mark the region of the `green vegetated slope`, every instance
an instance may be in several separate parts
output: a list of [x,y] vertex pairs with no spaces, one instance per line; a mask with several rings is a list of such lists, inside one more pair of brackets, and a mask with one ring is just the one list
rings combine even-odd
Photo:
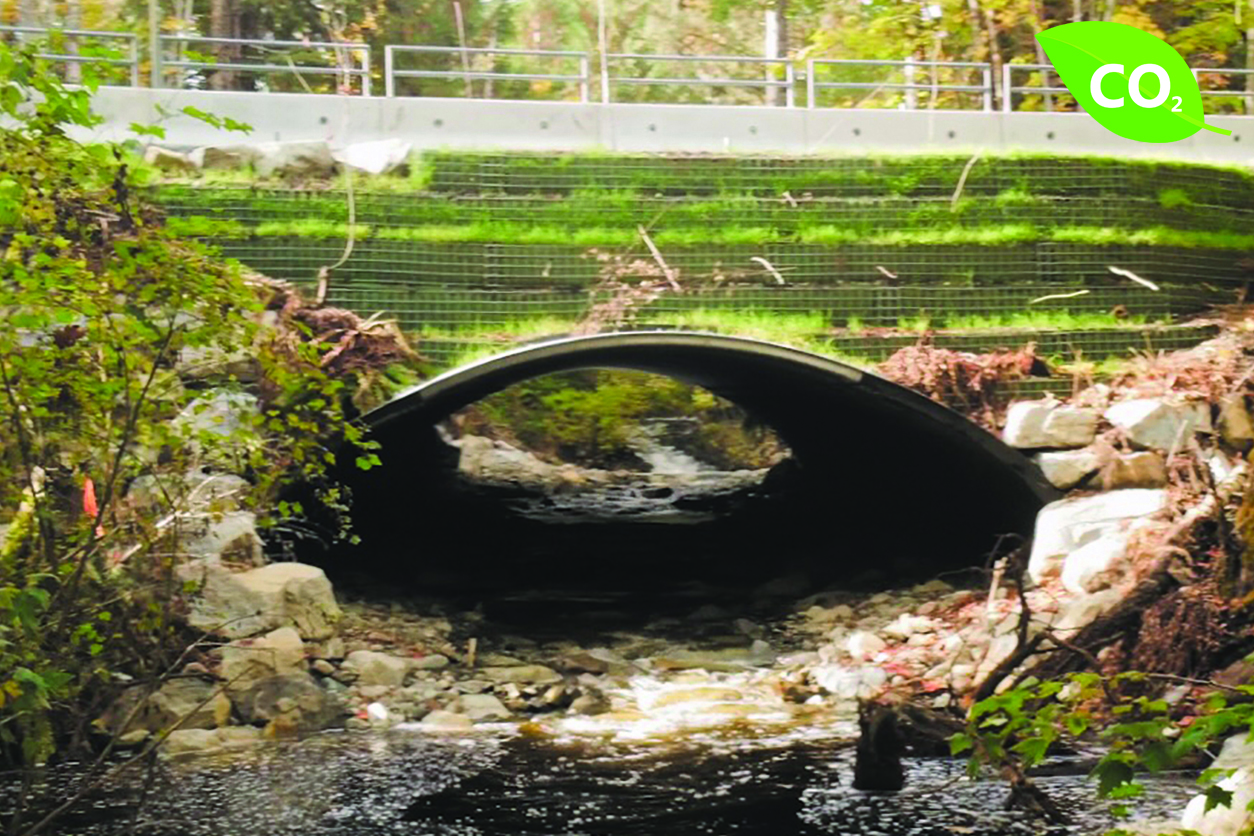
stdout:
[[602,324],[704,328],[749,333],[874,361],[936,328],[937,343],[981,350],[1033,339],[1048,353],[1094,357],[1126,355],[1129,349],[1177,348],[1197,341],[1205,331],[1167,325],[1216,301],[1225,301],[1251,277],[1254,238],[1254,176],[1242,169],[1156,161],[1031,155],[970,158],[958,155],[842,157],[690,156],[431,152],[413,160],[408,175],[355,179],[351,202],[343,180],[300,185],[246,180],[239,175],[161,185],[156,192],[179,230],[217,240],[227,253],[275,276],[310,282],[322,266],[338,263],[351,236],[352,255],[334,271],[330,300],[362,310],[387,310],[424,338],[424,350],[447,362],[512,341],[568,331],[625,284],[663,280],[663,270],[639,231],[644,229],[683,289],[632,300],[632,317]]

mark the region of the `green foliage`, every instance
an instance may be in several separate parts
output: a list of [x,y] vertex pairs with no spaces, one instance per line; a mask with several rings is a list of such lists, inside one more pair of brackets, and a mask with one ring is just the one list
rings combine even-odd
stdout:
[[[1040,682],[1032,679],[973,705],[968,714],[967,729],[950,739],[952,754],[969,753],[968,772],[973,778],[986,766],[1022,774],[1040,764],[1055,746],[1093,738],[1102,744],[1104,754],[1090,774],[1100,796],[1121,801],[1115,811],[1128,812],[1123,802],[1136,798],[1143,790],[1137,776],[1172,769],[1238,730],[1254,734],[1254,685],[1211,693],[1200,716],[1178,718],[1166,701],[1152,697],[1152,676],[1131,671],[1108,677],[1086,672],[1068,675],[1064,680]],[[1228,772],[1210,769],[1198,779],[1207,786],[1208,807],[1229,802],[1232,795],[1209,784]]]
[[[157,488],[161,507],[174,512],[185,508],[188,471],[225,464],[248,477],[252,491],[241,500],[263,514],[288,479],[323,481],[340,438],[365,444],[359,428],[345,422],[341,401],[344,383],[321,370],[322,345],[259,329],[260,289],[245,282],[237,268],[159,227],[150,209],[136,200],[122,149],[106,145],[82,146],[67,137],[65,127],[93,125],[84,91],[64,88],[32,52],[0,45],[0,108],[13,122],[0,132],[0,306],[6,325],[0,336],[0,514],[12,522],[0,543],[0,762],[41,763],[68,741],[89,742],[90,706],[116,688],[115,673],[143,682],[157,681],[185,645],[169,604],[180,587],[172,570],[179,516],[160,516],[122,499],[126,487],[142,477]],[[256,358],[260,370],[261,410],[236,416],[239,425],[197,429],[195,421],[175,419],[204,409],[201,392],[184,387],[173,369],[183,353],[227,357],[242,351]],[[242,385],[224,371],[219,389],[237,393]]]

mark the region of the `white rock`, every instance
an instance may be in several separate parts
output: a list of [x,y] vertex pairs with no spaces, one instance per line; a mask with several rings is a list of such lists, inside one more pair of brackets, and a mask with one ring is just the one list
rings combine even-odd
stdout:
[[887,643],[876,634],[865,631],[857,631],[849,636],[846,642],[846,651],[856,659],[868,659],[886,648]]
[[1212,764],[1212,768],[1237,771],[1219,782],[1219,786],[1233,793],[1232,804],[1205,812],[1206,796],[1200,793],[1190,801],[1181,818],[1180,824],[1183,829],[1194,831],[1205,836],[1236,836],[1247,828],[1254,821],[1247,807],[1254,798],[1254,743],[1247,742],[1245,733],[1227,738],[1219,755]]
[[1131,534],[1139,527],[1137,523],[1142,521],[1135,521],[1125,530],[1111,531],[1069,553],[1065,558],[1061,574],[1062,584],[1070,592],[1079,596],[1109,588],[1131,569],[1128,545]]
[[188,154],[188,159],[196,168],[209,169],[239,169],[251,165],[259,159],[260,155],[256,149],[247,145],[235,145],[233,146],[203,146],[195,149]]
[[1023,401],[1012,404],[1008,411],[1002,439],[1010,446],[1023,449],[1046,448],[1071,448],[1084,447],[1091,443],[1095,437],[1099,415],[1094,410],[1078,407],[1065,406],[1052,399],[1035,401]]
[[1064,600],[1052,616],[1050,624],[1052,630],[1065,636],[1081,629],[1116,606],[1122,599],[1117,590],[1105,590],[1097,593]]
[[1193,433],[1211,431],[1210,405],[1200,402],[1176,402],[1158,398],[1145,398],[1124,401],[1111,406],[1105,413],[1105,418],[1125,433],[1132,442],[1141,446],[1166,451],[1187,444]]
[[367,719],[376,723],[386,723],[390,717],[390,713],[385,705],[376,701],[368,704],[365,709],[367,715]]
[[917,633],[932,632],[935,628],[934,622],[926,617],[913,615],[908,613],[903,613],[883,628],[880,632],[885,636],[904,641],[909,639]]
[[1137,452],[1119,454],[1112,459],[1102,476],[1102,483],[1112,489],[1161,487],[1167,484],[1166,466],[1162,456],[1158,452],[1141,451]]
[[381,686],[401,686],[411,667],[410,660],[377,651],[358,650],[348,654],[341,668],[356,672],[358,676],[356,683],[358,687]]
[[458,707],[460,712],[474,721],[494,719],[508,719],[512,714],[498,698],[490,694],[467,694],[458,698]]
[[1074,487],[1097,470],[1099,465],[1098,456],[1093,450],[1087,448],[1079,450],[1038,453],[1035,460],[1048,481],[1057,488],[1065,490]]
[[191,160],[188,155],[153,145],[145,150],[143,159],[145,163],[166,171],[192,171],[197,167]]
[[405,164],[412,148],[411,143],[395,138],[350,144],[332,155],[337,162],[359,170],[374,174],[381,174],[389,172]]
[[199,580],[199,587],[194,594],[187,620],[190,626],[230,638],[242,638],[285,625],[296,626],[303,638],[318,639],[329,638],[342,615],[329,582],[320,568],[298,563],[285,562],[273,564],[244,572],[234,573],[213,564],[188,567],[182,574],[185,580]]
[[214,563],[228,562],[260,567],[264,562],[263,544],[257,531],[255,514],[247,511],[232,511],[219,514],[206,513],[182,515],[178,523],[178,551],[180,556],[191,560],[208,561]]
[[470,729],[472,725],[471,719],[463,714],[458,714],[445,710],[436,710],[427,714],[420,723],[424,730],[433,731],[464,731]]
[[210,730],[200,729],[178,729],[170,733],[161,745],[160,752],[166,756],[173,756],[208,753],[251,747],[261,742],[262,729],[248,726],[242,727],[227,727]]
[[1088,497],[1065,499],[1050,503],[1038,513],[1028,569],[1029,578],[1037,583],[1060,572],[1066,557],[1069,553],[1108,534],[1126,530],[1130,520],[1151,516],[1166,509],[1168,499],[1166,491],[1161,489],[1126,489]]
[[812,669],[811,676],[815,683],[834,696],[845,699],[864,698],[876,695],[888,682],[888,674],[878,666],[868,665],[852,669],[838,665],[827,665]]

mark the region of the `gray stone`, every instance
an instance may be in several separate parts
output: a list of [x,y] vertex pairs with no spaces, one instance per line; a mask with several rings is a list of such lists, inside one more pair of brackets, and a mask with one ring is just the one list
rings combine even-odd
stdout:
[[259,156],[254,165],[257,173],[263,176],[275,175],[324,176],[335,172],[336,163],[326,142],[312,140],[308,141],[276,142],[259,143],[254,147]]
[[458,698],[457,703],[459,711],[474,721],[494,719],[507,719],[513,715],[498,698],[489,694],[467,694]]
[[1061,572],[1064,560],[1069,553],[1108,534],[1126,530],[1129,521],[1159,513],[1167,507],[1168,496],[1164,489],[1126,489],[1088,497],[1064,499],[1049,504],[1038,513],[1028,568],[1029,579],[1038,583]]
[[[228,473],[207,473],[200,470],[194,470],[175,478],[144,475],[133,480],[126,490],[125,502],[134,511],[148,513],[164,513],[174,511],[190,515],[221,514],[240,510],[240,502],[249,495],[252,485],[240,476]],[[190,522],[179,522],[184,528],[184,537],[190,536],[192,530]],[[209,549],[194,556],[201,557],[209,555]]]
[[329,582],[321,569],[304,564],[284,562],[237,573],[230,572],[221,566],[209,565],[190,567],[183,574],[185,580],[200,580],[200,585],[192,597],[188,619],[189,626],[229,638],[242,638],[285,625],[295,626],[304,638],[321,639],[330,637],[342,615]]
[[268,723],[274,721],[300,732],[312,732],[339,725],[344,713],[342,704],[314,681],[306,672],[267,677],[254,683],[249,689],[234,698],[234,704],[243,719],[250,723]]
[[324,659],[316,659],[311,665],[311,669],[320,675],[329,677],[336,672],[336,667],[330,662]]
[[1085,449],[1039,453],[1034,460],[1048,481],[1057,488],[1065,490],[1072,488],[1098,470],[1099,463],[1097,454],[1089,448]]
[[1054,400],[1023,401],[1012,404],[1007,413],[1003,439],[1010,446],[1022,449],[1051,448],[1075,448],[1088,446],[1095,438],[1099,416],[1096,411],[1081,407],[1065,406]]
[[230,724],[231,704],[220,686],[212,682],[193,677],[182,677],[165,682],[158,690],[143,699],[141,687],[131,688],[122,694],[101,719],[102,724],[114,734],[126,734],[134,732],[157,733],[176,727],[188,729],[211,729]]
[[302,674],[306,669],[304,645],[297,631],[290,627],[282,627],[259,638],[237,640],[221,649],[220,675],[226,680],[226,687],[232,695],[247,692],[254,684],[269,677]]
[[401,686],[412,666],[411,660],[376,651],[358,650],[349,654],[342,665],[343,669],[354,671],[358,674],[357,682],[359,686],[381,685],[386,686]]
[[1163,451],[1171,450],[1177,447],[1183,449],[1194,433],[1211,431],[1210,405],[1200,402],[1173,401],[1157,398],[1145,398],[1120,402],[1107,409],[1105,416],[1113,425],[1122,430],[1131,441],[1138,445]]
[[491,682],[498,683],[546,684],[561,681],[562,676],[550,668],[539,665],[521,665],[505,667],[484,667],[477,672]]
[[412,659],[410,663],[412,668],[416,670],[440,670],[449,666],[450,660],[446,656],[439,654],[425,654],[425,655]]
[[1135,528],[1135,523],[1124,530],[1110,531],[1070,552],[1065,558],[1061,574],[1062,586],[1074,594],[1083,595],[1109,588],[1131,569],[1129,549],[1129,539]]
[[1050,621],[1051,629],[1065,638],[1073,634],[1113,608],[1122,600],[1120,594],[1114,590],[1106,590],[1092,595],[1084,595],[1064,600]]

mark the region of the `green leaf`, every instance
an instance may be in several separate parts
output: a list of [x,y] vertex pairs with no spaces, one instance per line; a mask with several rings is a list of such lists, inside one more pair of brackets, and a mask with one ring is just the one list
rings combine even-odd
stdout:
[[[1036,35],[1066,87],[1085,111],[1110,131],[1124,138],[1145,142],[1163,143],[1184,139],[1203,129],[1226,135],[1231,132],[1204,124],[1201,95],[1198,84],[1181,55],[1163,40],[1137,28],[1113,22],[1084,21],[1054,27]],[[1137,89],[1129,89],[1135,79]]]
[[1093,772],[1093,776],[1099,781],[1099,796],[1106,797],[1121,786],[1131,782],[1134,776],[1133,768],[1128,764],[1118,759],[1108,758],[1099,763]]
[[1208,812],[1217,807],[1230,807],[1233,799],[1233,792],[1222,788],[1216,785],[1207,788],[1204,793],[1206,799],[1205,803],[1204,812]]
[[951,755],[956,755],[971,749],[973,745],[973,740],[970,735],[963,733],[956,733],[949,739]]

